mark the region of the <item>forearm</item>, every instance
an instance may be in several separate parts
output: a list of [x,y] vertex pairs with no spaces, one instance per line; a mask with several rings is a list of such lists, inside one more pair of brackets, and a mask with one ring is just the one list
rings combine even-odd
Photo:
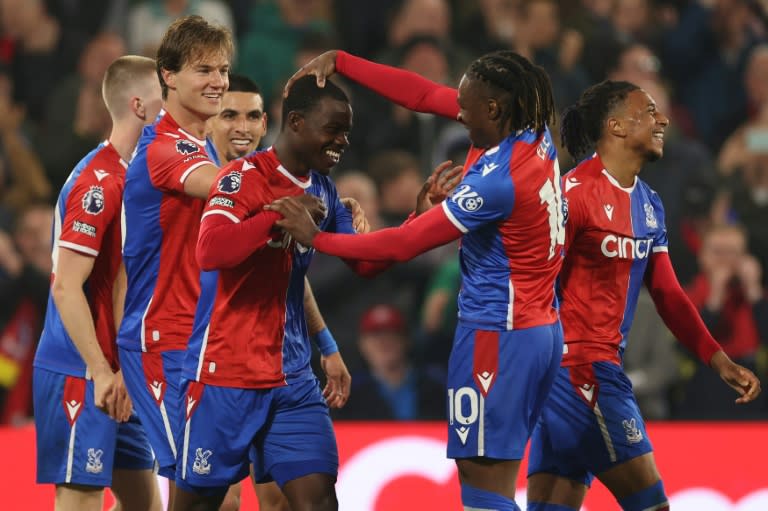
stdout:
[[223,215],[209,215],[204,218],[201,225],[196,251],[196,258],[201,268],[205,271],[232,268],[241,263],[257,250],[265,246],[271,238],[271,232],[275,222],[281,217],[278,213],[267,211],[258,213],[244,221],[235,223]]
[[430,210],[413,220],[407,222],[399,227],[383,229],[372,233],[356,235],[336,234],[321,232],[314,237],[313,246],[319,251],[344,258],[370,262],[403,262],[429,250],[459,238],[462,234],[447,218],[442,208],[437,207]]
[[649,265],[649,275],[645,280],[660,316],[678,340],[699,358],[704,364],[709,365],[713,355],[721,349],[720,345],[714,340],[703,321],[697,309],[682,289],[672,268],[668,254],[664,253],[652,254],[652,260]]
[[115,281],[113,288],[113,317],[116,331],[119,331],[120,326],[123,317],[126,293],[127,289],[127,276],[124,263],[121,262]]
[[112,372],[112,368],[106,358],[97,339],[92,314],[85,295],[80,287],[63,285],[54,287],[54,301],[67,333],[92,374],[101,373],[107,371]]
[[304,310],[308,333],[311,337],[315,335],[326,328],[326,324],[322,316],[308,280],[305,276],[304,303]]
[[336,59],[336,71],[346,77],[368,88],[389,100],[411,110],[439,115],[456,120],[459,112],[457,100],[457,90],[431,81],[415,73],[397,68],[375,63],[352,55],[342,51],[338,51]]

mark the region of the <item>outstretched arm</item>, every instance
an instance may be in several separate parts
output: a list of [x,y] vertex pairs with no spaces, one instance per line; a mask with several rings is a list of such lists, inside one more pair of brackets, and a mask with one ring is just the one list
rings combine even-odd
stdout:
[[266,207],[270,210],[279,212],[284,217],[275,224],[288,232],[300,243],[306,246],[313,246],[319,251],[344,258],[368,261],[379,261],[402,262],[409,260],[424,252],[459,238],[463,233],[450,220],[443,207],[436,207],[396,228],[389,228],[366,234],[352,235],[320,232],[302,205],[292,198],[283,198]]
[[352,80],[397,104],[418,112],[430,113],[456,120],[459,112],[457,100],[457,90],[431,81],[415,73],[397,68],[375,63],[355,56],[340,50],[331,50],[317,57],[304,66],[291,77],[285,87],[285,96],[295,81],[303,76],[312,75],[316,77],[319,86],[324,86],[326,78],[336,72]]
[[678,340],[697,356],[700,360],[714,369],[728,385],[735,389],[741,395],[735,402],[744,403],[754,400],[760,394],[760,382],[752,372],[741,366],[732,362],[708,331],[696,308],[680,286],[671,263],[668,253],[659,251],[651,256],[645,278],[645,282],[661,317]]

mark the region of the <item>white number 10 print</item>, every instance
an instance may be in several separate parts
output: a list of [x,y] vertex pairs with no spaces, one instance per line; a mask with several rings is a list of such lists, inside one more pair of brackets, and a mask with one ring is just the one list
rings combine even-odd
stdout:
[[541,204],[546,204],[549,217],[550,237],[550,246],[548,259],[553,258],[556,254],[555,250],[556,246],[564,244],[565,236],[563,221],[562,196],[561,195],[559,162],[555,159],[554,164],[554,180],[547,179],[539,191],[539,196],[541,200]]

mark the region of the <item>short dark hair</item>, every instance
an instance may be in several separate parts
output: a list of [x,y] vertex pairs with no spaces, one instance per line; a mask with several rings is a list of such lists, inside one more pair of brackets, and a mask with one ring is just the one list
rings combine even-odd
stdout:
[[605,80],[586,89],[580,97],[577,103],[564,110],[561,123],[561,138],[563,145],[577,162],[591,155],[596,149],[597,143],[603,134],[604,123],[608,116],[615,110],[618,105],[623,103],[631,92],[640,89],[637,85],[624,81]]
[[188,15],[175,20],[166,31],[157,52],[156,60],[158,77],[161,83],[163,99],[167,98],[168,88],[163,79],[162,74],[163,69],[178,73],[187,62],[200,58],[208,51],[222,50],[231,61],[234,49],[234,45],[230,31],[224,27],[211,24],[199,15]]
[[245,75],[237,74],[229,74],[229,85],[228,92],[244,92],[256,94],[261,94],[261,90],[256,83]]
[[349,99],[344,91],[330,80],[326,80],[324,87],[319,87],[316,82],[316,77],[312,75],[307,75],[294,82],[290,89],[288,96],[283,100],[281,122],[281,130],[287,123],[287,117],[289,112],[293,111],[300,112],[305,114],[315,108],[322,99],[326,97],[349,103]]
[[533,64],[515,52],[504,50],[483,55],[471,63],[465,75],[470,79],[482,81],[492,89],[502,94],[503,98],[499,101],[502,107],[499,129],[503,131],[507,129],[514,131],[525,129],[532,129],[538,133],[543,132],[548,124],[553,124],[555,117],[555,106],[550,79],[542,67]]

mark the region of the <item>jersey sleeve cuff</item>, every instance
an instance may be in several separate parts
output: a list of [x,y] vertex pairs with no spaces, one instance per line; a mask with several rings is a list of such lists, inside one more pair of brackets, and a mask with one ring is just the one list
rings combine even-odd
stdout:
[[450,210],[448,206],[447,201],[444,200],[441,205],[449,221],[461,232],[465,234],[469,231],[454,215]]
[[71,242],[59,240],[58,245],[60,247],[66,248],[71,250],[91,256],[95,257],[99,254],[98,250],[85,246]]

